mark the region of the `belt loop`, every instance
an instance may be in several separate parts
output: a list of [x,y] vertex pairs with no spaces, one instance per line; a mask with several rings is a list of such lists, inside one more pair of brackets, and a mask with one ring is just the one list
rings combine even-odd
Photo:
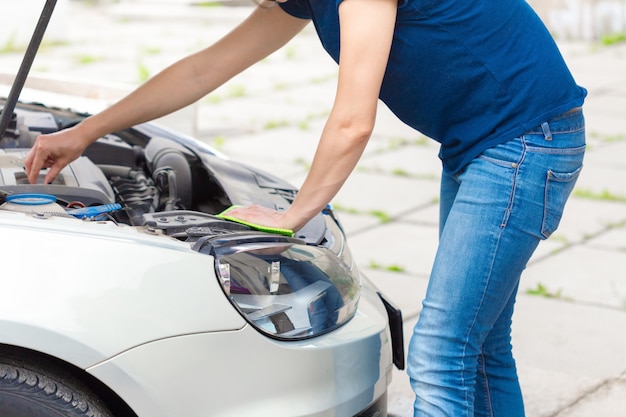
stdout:
[[541,124],[541,128],[542,128],[544,134],[545,140],[550,141],[552,140],[552,133],[549,126],[548,122],[545,122]]

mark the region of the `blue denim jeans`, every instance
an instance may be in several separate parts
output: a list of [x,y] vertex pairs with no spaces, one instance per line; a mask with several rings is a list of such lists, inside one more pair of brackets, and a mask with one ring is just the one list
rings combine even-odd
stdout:
[[584,118],[580,109],[575,109],[551,120],[517,138],[488,150],[475,159],[458,175],[444,174],[442,178],[440,208],[440,242],[423,305],[408,351],[408,372],[416,395],[415,416],[497,416],[516,417],[524,415],[524,407],[511,345],[511,327],[515,298],[521,274],[540,241],[546,238],[557,228],[566,202],[581,170],[585,146]]

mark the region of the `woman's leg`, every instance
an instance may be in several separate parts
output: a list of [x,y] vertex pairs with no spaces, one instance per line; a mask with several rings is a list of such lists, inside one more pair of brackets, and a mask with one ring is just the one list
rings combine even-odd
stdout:
[[524,411],[510,344],[510,322],[520,275],[540,240],[548,236],[557,227],[563,207],[581,167],[584,148],[584,124],[581,111],[550,120],[535,131],[489,150],[471,163],[453,182],[445,175],[442,181],[442,219],[446,220],[441,230],[440,242],[422,311],[409,347],[408,370],[416,395],[415,416],[455,416],[491,415],[522,416]]
[[479,360],[476,384],[474,410],[474,416],[486,417],[516,415],[511,413],[510,410],[517,410],[517,415],[524,415],[524,405],[521,390],[517,376],[516,364],[512,354],[511,335],[511,321],[515,300],[514,294],[509,300],[505,308],[489,333],[483,345]]

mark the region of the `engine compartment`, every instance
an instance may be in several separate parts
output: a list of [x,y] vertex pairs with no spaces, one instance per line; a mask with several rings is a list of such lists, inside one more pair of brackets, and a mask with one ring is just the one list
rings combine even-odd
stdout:
[[[196,140],[152,124],[144,124],[100,138],[86,149],[83,155],[65,167],[51,184],[43,184],[46,170],[42,170],[36,184],[30,184],[26,176],[23,161],[38,135],[51,133],[76,124],[89,115],[67,109],[47,107],[37,103],[28,104],[20,103],[16,108],[4,137],[0,139],[0,205],[10,196],[29,194],[54,196],[58,205],[67,212],[81,208],[107,207],[105,211],[97,215],[81,217],[84,221],[107,220],[154,231],[183,240],[194,240],[201,236],[251,229],[246,226],[221,219],[215,216],[232,205],[258,204],[278,210],[287,210],[297,191],[295,187],[269,174],[225,158],[206,145]],[[327,233],[326,222],[321,213],[297,233],[297,237],[311,244],[321,244]],[[112,204],[119,204],[119,210],[109,210]],[[35,205],[30,210],[34,212],[42,208]]]

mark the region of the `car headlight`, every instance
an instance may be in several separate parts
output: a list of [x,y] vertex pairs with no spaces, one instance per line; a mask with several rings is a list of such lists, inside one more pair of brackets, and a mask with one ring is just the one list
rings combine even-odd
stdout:
[[360,284],[357,272],[353,271],[330,250],[322,247],[310,246],[297,239],[278,236],[249,234],[224,236],[210,239],[201,244],[200,251],[214,256],[216,272],[225,293],[248,322],[262,332],[274,338],[295,340],[313,337],[337,328],[351,319],[356,312],[360,291]]

